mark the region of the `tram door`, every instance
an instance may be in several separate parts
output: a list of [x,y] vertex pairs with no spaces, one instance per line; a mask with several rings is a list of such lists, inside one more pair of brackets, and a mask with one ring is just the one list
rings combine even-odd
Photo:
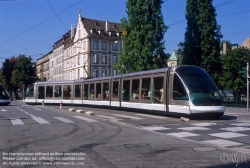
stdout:
[[37,95],[38,93],[38,99],[44,99],[45,97],[45,87],[43,86],[38,86],[38,90]]
[[112,80],[111,95],[110,94],[111,98],[111,106],[120,107],[120,86],[119,77],[118,79],[114,79]]

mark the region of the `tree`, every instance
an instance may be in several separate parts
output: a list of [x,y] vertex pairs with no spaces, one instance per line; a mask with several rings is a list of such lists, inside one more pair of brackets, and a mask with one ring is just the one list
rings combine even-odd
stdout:
[[212,0],[187,0],[186,13],[187,27],[186,29],[184,42],[179,44],[181,48],[181,64],[201,66],[204,69],[217,81],[222,67],[220,55],[220,40],[222,36],[220,32],[220,27],[217,23],[215,9],[212,4]]
[[25,84],[25,86],[29,86],[28,85],[33,83],[39,79],[36,74],[36,70],[34,66],[33,68],[33,65],[31,57],[25,57],[24,55],[20,55],[18,58],[18,63],[12,73],[11,82],[14,85],[19,86],[17,87],[21,88],[22,84]]
[[4,63],[3,61],[2,70],[3,70],[2,73],[2,77],[4,81],[4,85],[5,89],[9,91],[10,92],[17,90],[17,87],[15,85],[11,84],[11,80],[12,72],[17,64],[18,61],[16,57],[13,56],[13,57],[5,59]]
[[246,63],[249,62],[250,62],[250,50],[246,48],[240,48],[232,50],[228,49],[226,52],[226,55],[223,56],[222,59],[223,66],[221,75],[219,79],[219,84],[225,88],[223,89],[228,89],[232,90],[235,94],[239,94],[241,92],[246,92],[246,79],[242,77],[242,67],[246,67]]
[[164,43],[163,39],[164,35],[168,27],[164,24],[163,17],[161,11],[162,0],[128,0],[126,3],[127,9],[128,19],[124,18],[121,19],[121,23],[122,27],[124,33],[122,37],[123,43],[123,49],[121,53],[116,67],[120,72],[124,73],[138,71],[153,69],[166,66],[165,65]]

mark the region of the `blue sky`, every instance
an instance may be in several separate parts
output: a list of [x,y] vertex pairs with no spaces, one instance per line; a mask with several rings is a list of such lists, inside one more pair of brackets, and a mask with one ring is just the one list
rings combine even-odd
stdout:
[[[127,17],[126,10],[125,0],[0,0],[0,58],[0,68],[4,59],[15,55],[24,54],[32,57],[33,61],[35,61],[43,55],[48,53],[52,48],[53,44],[62,37],[62,35],[70,29],[71,24],[77,25],[78,14],[81,9],[82,17],[90,18],[100,20],[106,20],[114,22],[120,22],[121,17]],[[214,7],[216,7],[217,19],[218,24],[221,25],[221,31],[223,35],[223,39],[228,40],[232,43],[242,44],[247,37],[250,36],[250,0],[213,0]],[[165,24],[170,26],[165,34],[164,39],[166,48],[165,52],[170,54],[173,49],[178,49],[178,43],[184,41],[184,35],[186,27],[185,14],[186,0],[166,0],[162,6],[162,11]]]

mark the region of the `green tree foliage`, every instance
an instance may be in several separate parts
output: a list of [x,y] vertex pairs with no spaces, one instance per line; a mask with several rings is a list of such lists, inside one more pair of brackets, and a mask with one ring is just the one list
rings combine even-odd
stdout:
[[250,62],[250,50],[245,48],[239,48],[237,49],[231,50],[227,50],[226,53],[226,55],[222,56],[223,67],[222,68],[222,73],[219,79],[219,84],[225,88],[223,89],[228,89],[232,90],[235,94],[239,94],[241,92],[245,92],[246,94],[246,79],[242,77],[243,73],[242,72],[242,67],[246,67],[246,63],[249,62]]
[[186,13],[187,27],[186,29],[184,42],[179,44],[182,50],[181,55],[181,64],[201,66],[203,68],[217,81],[222,68],[220,56],[220,40],[222,36],[220,32],[220,27],[217,23],[215,9],[212,4],[213,0],[187,0]]
[[2,75],[4,82],[3,81],[5,89],[9,91],[10,93],[13,90],[17,90],[17,87],[15,85],[11,84],[11,80],[12,72],[17,64],[18,61],[16,57],[12,57],[9,59],[10,58],[5,59],[4,63],[3,61],[2,70]]
[[39,79],[36,74],[36,70],[33,66],[31,57],[25,57],[24,55],[20,55],[18,58],[18,62],[15,68],[12,72],[11,83],[14,85],[18,86],[20,88],[24,83],[27,88],[28,85],[33,83]]
[[117,63],[116,67],[120,72],[125,73],[153,69],[166,66],[165,60],[164,47],[164,42],[163,40],[167,27],[164,23],[162,14],[161,10],[162,0],[128,0],[126,3],[127,8],[127,12],[128,18],[121,18],[122,31],[127,33],[122,35],[123,45],[123,49],[120,55],[118,65]]

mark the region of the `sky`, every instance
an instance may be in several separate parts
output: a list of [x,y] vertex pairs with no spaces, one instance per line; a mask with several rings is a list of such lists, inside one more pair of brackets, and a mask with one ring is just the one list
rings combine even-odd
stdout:
[[[35,63],[39,58],[51,51],[54,43],[62,37],[70,28],[72,24],[77,25],[79,11],[81,11],[82,17],[120,23],[121,18],[127,17],[126,8],[126,0],[0,0],[0,68],[6,58],[23,54],[31,57]],[[250,35],[250,0],[214,0],[213,4],[216,9],[217,17],[216,16],[217,22],[221,27],[221,32],[223,36],[223,40],[227,40],[234,44],[238,44],[241,45]],[[165,53],[171,53],[173,49],[178,49],[178,44],[184,41],[184,34],[186,30],[185,12],[186,4],[186,0],[165,0],[162,6],[162,12],[164,19],[164,23],[169,27],[164,36],[165,46]]]

